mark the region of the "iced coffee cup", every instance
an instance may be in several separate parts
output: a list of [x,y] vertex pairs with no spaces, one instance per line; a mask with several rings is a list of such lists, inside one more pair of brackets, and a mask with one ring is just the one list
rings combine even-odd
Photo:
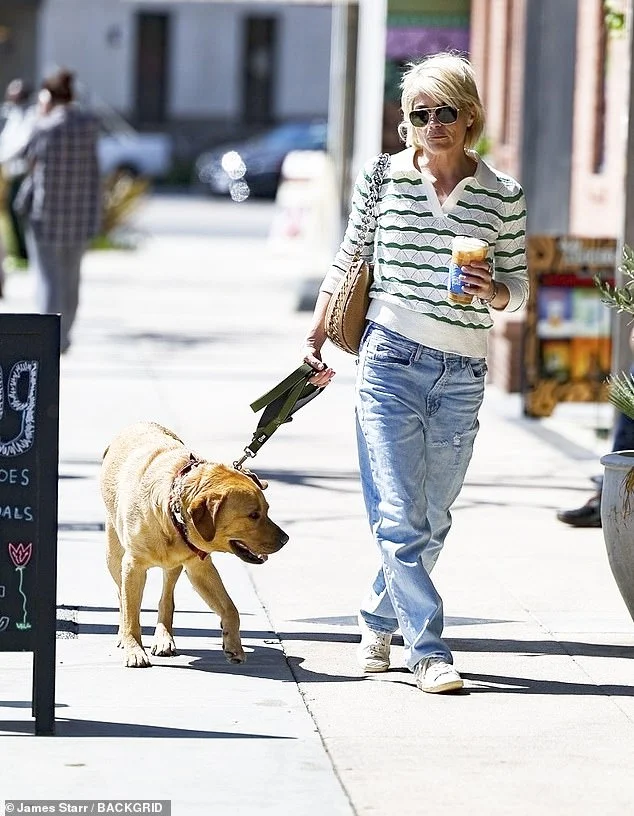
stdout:
[[462,304],[468,304],[472,302],[473,296],[464,292],[460,281],[461,267],[473,261],[484,261],[487,257],[489,247],[486,241],[468,236],[455,236],[452,240],[452,254],[449,267],[448,282],[448,299],[452,302]]

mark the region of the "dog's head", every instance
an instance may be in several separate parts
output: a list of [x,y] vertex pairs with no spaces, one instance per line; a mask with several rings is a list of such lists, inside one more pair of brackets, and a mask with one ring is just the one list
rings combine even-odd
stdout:
[[182,510],[190,517],[194,530],[202,540],[201,550],[232,552],[247,563],[256,564],[264,563],[269,555],[281,549],[290,537],[268,517],[269,507],[259,483],[242,472],[222,465],[206,462],[193,469],[181,494]]

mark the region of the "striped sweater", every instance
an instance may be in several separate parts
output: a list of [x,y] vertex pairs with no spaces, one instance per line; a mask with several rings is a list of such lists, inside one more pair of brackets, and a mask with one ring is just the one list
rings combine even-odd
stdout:
[[[523,191],[515,180],[496,171],[474,153],[469,154],[478,162],[475,175],[462,180],[441,206],[432,185],[414,165],[414,148],[408,148],[393,156],[385,174],[375,215],[371,219],[362,257],[375,263],[368,318],[414,341],[441,351],[482,358],[486,356],[488,332],[492,325],[489,309],[476,298],[470,305],[451,303],[447,297],[447,279],[453,235],[468,235],[488,241],[496,280],[508,286],[510,299],[507,310],[515,311],[523,306],[528,296],[528,281],[525,251],[526,206]],[[348,224],[342,243],[321,286],[321,291],[332,292],[350,264],[365,207],[374,160],[363,168],[356,181]]]

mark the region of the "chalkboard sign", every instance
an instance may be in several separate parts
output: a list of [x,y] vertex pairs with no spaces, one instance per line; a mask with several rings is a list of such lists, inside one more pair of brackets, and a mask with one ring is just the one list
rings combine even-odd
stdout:
[[59,357],[59,315],[0,314],[0,651],[34,651],[33,713],[36,719],[36,734],[53,734],[54,724],[58,451]]

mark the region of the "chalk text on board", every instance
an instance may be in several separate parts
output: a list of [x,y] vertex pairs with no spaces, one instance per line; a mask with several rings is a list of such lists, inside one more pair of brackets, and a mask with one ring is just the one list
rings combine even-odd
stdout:
[[[35,360],[23,360],[15,363],[8,374],[5,393],[5,379],[3,369],[0,365],[0,421],[4,416],[7,408],[22,415],[20,429],[13,439],[5,440],[0,436],[0,455],[6,457],[22,455],[32,447],[35,435],[35,419],[37,388],[38,364]],[[28,378],[25,386],[24,378]]]

